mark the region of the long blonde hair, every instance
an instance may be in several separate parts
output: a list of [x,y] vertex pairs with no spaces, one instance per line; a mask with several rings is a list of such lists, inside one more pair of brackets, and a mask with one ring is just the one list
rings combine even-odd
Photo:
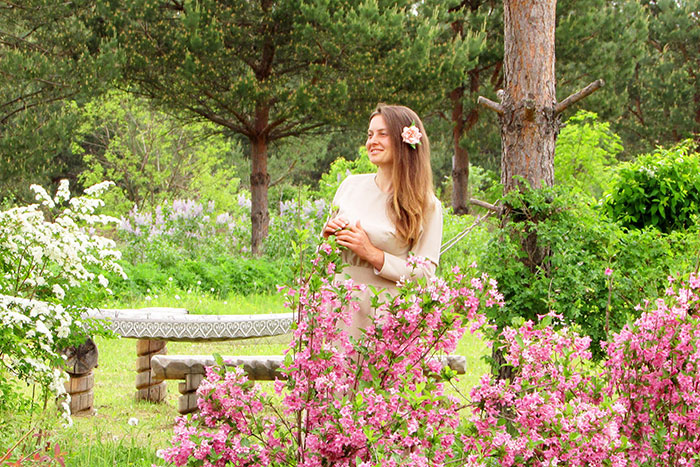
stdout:
[[[433,195],[433,185],[430,161],[430,148],[429,141],[421,120],[415,112],[407,107],[379,104],[371,115],[370,120],[377,115],[382,115],[393,144],[394,156],[392,167],[392,182],[393,192],[388,205],[390,216],[400,237],[411,246],[418,238],[423,221],[425,212]],[[402,141],[401,134],[404,128],[412,125],[416,124],[422,135],[420,142],[414,148]]]

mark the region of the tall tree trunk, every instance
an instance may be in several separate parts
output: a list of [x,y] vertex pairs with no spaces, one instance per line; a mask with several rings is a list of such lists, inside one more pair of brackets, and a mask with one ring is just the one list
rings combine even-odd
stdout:
[[269,113],[269,105],[261,104],[256,108],[255,121],[255,134],[250,138],[251,146],[251,175],[250,179],[251,193],[251,247],[253,254],[257,255],[261,253],[262,242],[268,233],[269,220],[268,203],[268,190],[270,179],[267,169],[268,145],[268,136],[267,132]]
[[452,104],[453,144],[454,152],[452,162],[452,178],[453,182],[452,201],[453,213],[461,215],[469,213],[469,208],[467,203],[468,193],[469,163],[469,155],[466,149],[460,147],[460,141],[465,129],[464,111],[462,102],[464,90],[463,85],[450,92],[450,99]]
[[505,192],[518,188],[520,184],[514,177],[520,176],[534,188],[554,184],[553,166],[555,143],[559,128],[558,120],[555,113],[555,26],[556,0],[504,0],[504,57],[505,91],[502,97],[503,111],[501,125],[502,155],[501,178]]
[[[556,0],[504,0],[504,65],[505,89],[500,97],[501,101],[500,117],[502,150],[501,179],[505,193],[516,189],[535,188],[554,184],[554,150],[559,127],[557,115],[555,111],[556,100],[555,87],[555,24]],[[520,240],[527,257],[525,263],[532,272],[546,259],[548,251],[538,245],[537,233],[525,226]],[[513,375],[513,368],[501,365],[505,360],[501,350],[495,346],[492,353],[494,368],[499,379],[510,379]],[[522,177],[522,182],[515,177]]]
[[[450,93],[450,97],[452,104],[453,142],[454,151],[452,175],[453,179],[452,207],[455,214],[469,214],[469,182],[470,160],[468,151],[460,146],[460,140],[471,130],[478,120],[479,116],[479,111],[477,107],[473,107],[465,117],[463,101],[465,87],[461,86]],[[479,69],[469,70],[470,82],[469,91],[472,96],[479,92]]]

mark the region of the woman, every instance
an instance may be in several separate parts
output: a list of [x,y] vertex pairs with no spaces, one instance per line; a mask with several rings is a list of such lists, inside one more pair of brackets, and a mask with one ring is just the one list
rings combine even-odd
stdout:
[[[386,290],[390,293],[396,291],[396,282],[403,277],[433,276],[438,263],[442,232],[442,207],[433,192],[429,142],[421,121],[415,112],[406,107],[380,104],[371,115],[366,144],[370,161],[377,166],[377,174],[352,175],[345,179],[336,192],[333,203],[338,209],[337,214],[327,222],[323,230],[324,238],[334,234],[339,245],[348,248],[342,254],[347,265],[344,270],[354,281]],[[371,293],[369,289],[360,294],[360,311],[353,316],[353,322],[349,334],[356,339],[370,322],[371,306]],[[411,255],[424,258],[416,267],[407,265],[406,260]]]

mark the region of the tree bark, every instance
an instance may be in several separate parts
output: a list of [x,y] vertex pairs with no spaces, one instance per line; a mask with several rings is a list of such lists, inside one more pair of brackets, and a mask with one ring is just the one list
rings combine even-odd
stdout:
[[455,214],[462,215],[469,213],[468,198],[469,156],[468,152],[460,146],[460,141],[465,129],[464,112],[462,100],[464,91],[464,87],[460,86],[450,93],[450,99],[452,103],[452,116],[453,132],[452,130],[454,152],[452,162],[452,178],[453,182],[452,201],[453,210]]
[[261,249],[263,240],[267,236],[269,223],[268,198],[268,190],[270,179],[267,169],[268,145],[268,132],[269,108],[268,104],[258,104],[255,115],[255,133],[250,137],[251,147],[251,175],[250,179],[251,193],[251,249],[254,256],[262,253]]
[[[463,85],[449,93],[452,104],[453,142],[454,150],[452,175],[453,179],[452,205],[455,214],[469,214],[470,210],[469,182],[470,160],[468,151],[460,146],[461,139],[471,130],[478,120],[479,116],[478,107],[473,107],[465,117],[463,100],[465,89]],[[469,91],[471,95],[478,93],[479,87],[479,70],[475,68],[469,71],[470,82]]]
[[553,167],[555,143],[559,128],[559,122],[555,112],[556,97],[555,92],[555,24],[556,0],[504,0],[504,61],[505,89],[501,100],[504,110],[501,119],[502,158],[501,177],[505,193],[522,187],[515,177],[519,176],[534,189],[546,185],[552,185],[554,181],[554,171]]
[[[556,100],[555,87],[555,26],[556,0],[504,0],[504,67],[505,89],[498,94],[502,105],[492,103],[499,114],[502,147],[501,178],[505,194],[515,189],[540,188],[544,185],[552,185],[554,181],[554,152],[559,123],[555,110]],[[548,252],[538,245],[537,233],[524,226],[520,242],[527,255],[525,262],[531,271],[544,261]],[[494,349],[493,356],[494,370],[500,380],[513,378],[513,367],[501,366],[505,360],[501,349]]]

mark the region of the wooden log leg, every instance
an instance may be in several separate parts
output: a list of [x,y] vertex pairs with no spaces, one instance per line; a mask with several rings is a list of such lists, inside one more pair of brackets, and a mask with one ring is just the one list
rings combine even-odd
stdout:
[[204,375],[199,373],[193,373],[185,375],[185,382],[179,383],[179,391],[181,394],[178,401],[178,412],[183,415],[194,412],[198,410],[198,404],[197,406],[198,397],[196,393],[197,389],[204,377]]
[[69,374],[69,379],[65,384],[65,388],[71,399],[69,406],[72,414],[76,415],[83,414],[92,414],[94,406],[94,395],[93,391],[94,381],[94,376],[92,370],[87,373],[79,375]]
[[152,402],[162,402],[165,398],[167,394],[167,387],[165,381],[157,382],[152,380],[151,369],[151,357],[158,354],[163,355],[167,354],[166,341],[147,339],[139,339],[137,342],[136,388],[137,390],[135,396],[136,400],[146,400]]

